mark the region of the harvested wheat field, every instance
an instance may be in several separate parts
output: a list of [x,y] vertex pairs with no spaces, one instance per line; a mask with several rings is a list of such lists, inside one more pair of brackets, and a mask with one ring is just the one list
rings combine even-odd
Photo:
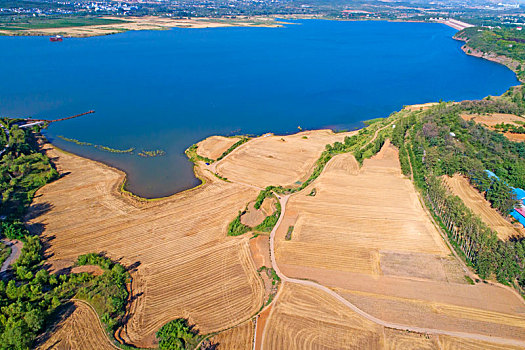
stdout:
[[[494,126],[501,123],[510,124],[517,126],[523,126],[523,122],[525,122],[525,117],[510,114],[494,113],[489,115],[467,114],[462,114],[461,117],[465,120],[472,120],[485,126],[493,130],[495,130]],[[525,142],[525,134],[520,134],[507,132],[502,134],[511,141],[520,142]]]
[[201,156],[214,160],[218,158],[227,150],[238,141],[241,139],[236,137],[211,136],[198,143],[197,153]]
[[204,333],[217,331],[231,327],[255,314],[263,302],[264,290],[251,257],[247,237],[226,237],[227,225],[248,202],[257,196],[257,190],[248,187],[220,181],[211,176],[203,186],[162,200],[145,202],[131,199],[116,193],[123,174],[109,167],[83,158],[49,149],[48,153],[55,161],[61,173],[68,173],[63,178],[40,189],[31,207],[28,217],[34,231],[43,230],[42,237],[47,246],[48,263],[51,271],[70,266],[79,255],[91,252],[105,252],[107,256],[133,268],[131,272],[134,299],[130,308],[130,318],[120,334],[125,341],[141,347],[155,347],[155,332],[163,325],[176,317],[187,317]]
[[217,345],[217,349],[222,350],[247,350],[252,349],[252,347],[254,336],[254,321],[249,320],[238,326],[220,333],[210,339],[212,343]]
[[264,332],[263,349],[380,349],[391,350],[398,349],[407,350],[470,349],[518,349],[513,346],[506,346],[480,341],[447,336],[440,336],[387,328],[376,324],[360,316],[329,295],[314,288],[285,282],[267,321]]
[[503,218],[496,210],[492,208],[489,202],[484,198],[482,194],[470,185],[468,179],[456,173],[453,177],[443,176],[443,180],[453,194],[461,198],[465,205],[471,209],[475,214],[479,215],[484,223],[497,232],[499,238],[505,240],[511,237],[520,236],[525,236],[525,230],[522,228],[515,227],[508,221]]
[[460,338],[445,336],[440,336],[439,339],[440,349],[443,350],[518,350],[523,349],[522,347],[497,344],[486,342]]
[[97,349],[102,350],[119,349],[110,342],[98,318],[98,316],[92,308],[84,302],[80,301],[74,301],[64,312],[63,318],[56,327],[49,338],[37,348],[40,350],[68,350],[72,349],[79,350],[90,350]]
[[293,284],[285,283],[282,288],[272,309],[264,330],[263,349],[379,349],[381,345],[381,335],[382,327],[360,317],[329,295],[313,288]]
[[[503,287],[481,284],[471,285],[466,283],[464,267],[454,258],[423,208],[411,181],[401,174],[396,148],[386,142],[381,151],[371,159],[365,161],[361,169],[351,154],[345,154],[334,157],[317,180],[302,192],[292,196],[286,207],[286,215],[276,234],[276,258],[280,269],[287,277],[312,280],[331,288],[366,312],[385,321],[406,325],[490,335],[496,335],[525,340],[525,306],[518,296]],[[295,226],[290,241],[284,239],[288,226]],[[315,186],[316,196],[307,196]]]
[[474,114],[461,114],[461,118],[465,120],[473,120],[478,123],[482,124],[489,127],[493,127],[497,124],[503,123],[507,124],[511,124],[516,126],[520,126],[519,122],[525,122],[525,118],[520,116],[513,115],[513,114],[494,113],[486,115]]
[[329,130],[318,130],[316,131],[309,131],[287,136],[270,136],[256,138],[242,145],[216,165],[216,170],[218,174],[234,182],[248,183],[260,187],[275,185],[289,186],[306,180],[310,174],[319,156],[325,149],[326,144],[332,144],[337,141],[343,141],[345,136],[353,135],[353,133],[334,133]]

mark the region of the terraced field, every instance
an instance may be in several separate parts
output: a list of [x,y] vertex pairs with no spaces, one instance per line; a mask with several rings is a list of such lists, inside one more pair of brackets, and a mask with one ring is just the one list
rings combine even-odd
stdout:
[[95,349],[104,350],[109,350],[120,349],[110,343],[106,335],[94,310],[85,303],[80,301],[74,301],[65,311],[65,317],[59,323],[54,330],[51,336],[42,344],[37,348],[40,350],[68,350],[72,349],[79,350],[91,350]]
[[476,214],[481,217],[483,222],[497,232],[499,238],[505,240],[514,236],[525,236],[525,229],[515,227],[508,221],[503,218],[477,190],[473,188],[465,177],[464,177],[457,174],[452,177],[444,176],[443,179],[445,183],[453,194],[459,196],[466,205]]

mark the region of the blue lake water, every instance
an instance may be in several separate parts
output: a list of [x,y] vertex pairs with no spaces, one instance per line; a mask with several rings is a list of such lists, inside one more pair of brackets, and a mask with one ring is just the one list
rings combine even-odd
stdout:
[[[27,116],[52,119],[77,114],[92,109],[97,111],[93,115],[54,124],[46,131],[46,136],[60,148],[121,168],[128,173],[128,189],[145,197],[165,196],[198,184],[183,151],[190,145],[210,135],[259,134],[266,132],[292,133],[300,126],[304,129],[324,128],[349,129],[362,125],[360,121],[387,116],[404,105],[442,100],[478,99],[490,94],[500,94],[518,82],[511,71],[497,64],[465,55],[460,49],[462,44],[451,39],[455,30],[440,24],[304,20],[278,28],[227,28],[129,32],[110,36],[66,40],[54,44],[44,37],[0,37],[0,116]],[[116,148],[162,149],[167,152],[164,157],[142,158],[136,155],[110,153],[62,141],[58,135]]]

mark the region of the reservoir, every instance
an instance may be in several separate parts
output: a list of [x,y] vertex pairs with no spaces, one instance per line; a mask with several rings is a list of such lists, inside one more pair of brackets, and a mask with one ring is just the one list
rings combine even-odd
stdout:
[[[78,39],[70,38],[54,43],[46,37],[0,37],[0,116],[55,119],[93,110],[96,114],[53,124],[45,132],[46,137],[60,148],[123,169],[128,175],[127,188],[138,195],[151,198],[164,196],[198,185],[190,163],[184,154],[186,148],[210,135],[262,134],[266,132],[292,133],[302,129],[330,128],[339,130],[359,128],[364,120],[386,116],[406,105],[426,102],[474,99],[501,94],[511,86],[519,84],[513,72],[498,64],[465,55],[460,48],[462,44],[452,39],[455,30],[442,24],[298,20],[277,28],[229,28],[193,29],[175,28],[170,30],[128,32],[116,35]],[[99,148],[84,146],[63,140],[59,136],[117,149],[136,149],[133,153],[111,153]],[[156,157],[141,157],[136,154],[142,151],[162,150],[166,154]]]

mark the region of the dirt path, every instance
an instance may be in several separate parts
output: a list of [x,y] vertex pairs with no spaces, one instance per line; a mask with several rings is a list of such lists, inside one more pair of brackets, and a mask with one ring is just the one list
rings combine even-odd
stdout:
[[23,242],[16,240],[9,240],[5,239],[0,241],[5,244],[11,248],[11,253],[9,257],[5,260],[0,269],[0,273],[4,273],[9,267],[9,266],[17,260],[21,253],[21,250],[23,246]]
[[7,139],[7,143],[5,147],[0,152],[0,156],[8,149],[9,145],[9,130],[6,128],[1,124],[0,123],[0,127],[2,127],[2,128],[6,134]]
[[[313,287],[327,293],[364,318],[384,327],[403,331],[407,331],[428,334],[445,335],[495,343],[506,345],[519,346],[525,347],[525,341],[496,337],[482,335],[462,332],[449,331],[437,329],[417,327],[387,322],[373,316],[360,309],[337,293],[330,289],[313,281],[293,279],[287,276],[282,273],[276,261],[275,254],[275,235],[286,213],[286,205],[290,195],[278,197],[282,208],[280,217],[270,235],[270,253],[272,266],[283,283],[296,283],[305,286]],[[264,336],[260,348],[264,348]],[[272,303],[275,303],[279,296],[278,294]]]

